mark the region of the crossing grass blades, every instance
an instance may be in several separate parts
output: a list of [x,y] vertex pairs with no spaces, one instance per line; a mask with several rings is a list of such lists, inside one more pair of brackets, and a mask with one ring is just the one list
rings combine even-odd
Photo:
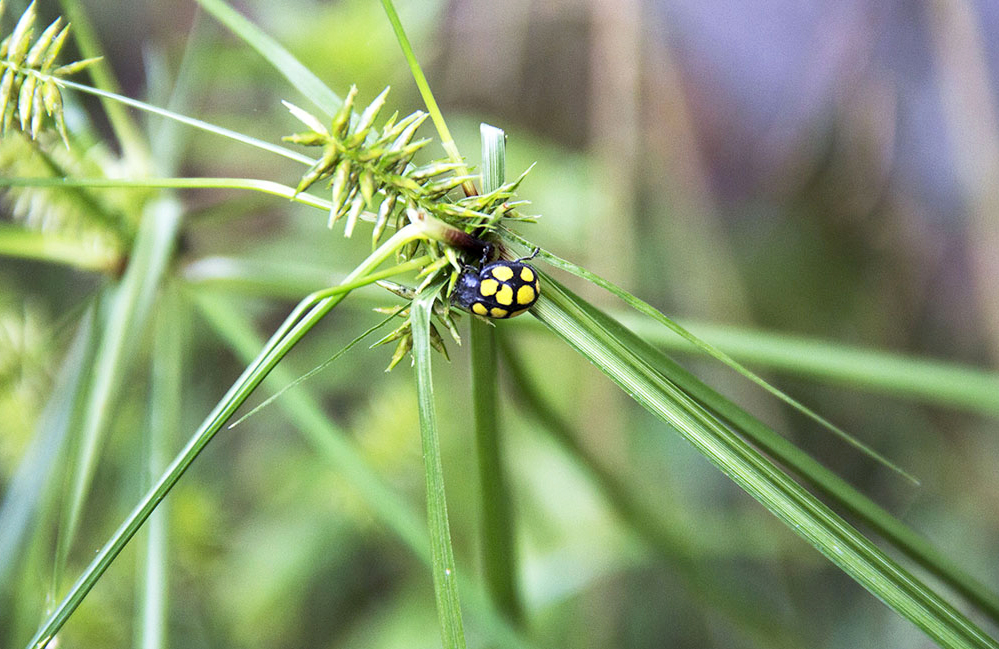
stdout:
[[[150,488],[65,594],[56,577],[46,593],[52,603],[28,647],[46,647],[200,453],[266,377],[311,329],[358,287],[380,283],[399,299],[384,312],[403,322],[378,342],[396,344],[390,367],[412,354],[425,464],[427,523],[336,435],[328,433],[320,408],[287,395],[310,438],[353,483],[370,509],[432,571],[442,638],[447,649],[465,647],[462,609],[474,616],[483,635],[494,646],[534,646],[524,625],[512,529],[516,518],[501,506],[512,499],[501,478],[506,470],[495,440],[497,425],[495,326],[471,316],[475,429],[485,451],[482,458],[485,590],[473,586],[454,561],[447,515],[429,350],[447,354],[441,329],[454,341],[460,340],[455,305],[501,318],[524,308],[572,353],[590,362],[656,419],[678,433],[715,466],[858,583],[945,647],[995,647],[999,645],[948,601],[948,596],[923,582],[820,500],[847,510],[899,552],[963,594],[993,621],[999,620],[996,596],[898,520],[753,417],[672,362],[661,351],[573,292],[549,273],[554,268],[607,290],[663,328],[694,337],[646,302],[513,232],[512,226],[531,221],[516,193],[526,173],[506,183],[503,131],[484,128],[481,173],[474,173],[458,153],[390,0],[381,0],[428,108],[402,117],[397,114],[380,121],[388,89],[359,111],[353,86],[342,101],[273,40],[220,0],[200,0],[202,6],[280,69],[297,89],[331,112],[326,119],[286,102],[306,130],[287,137],[286,142],[318,153],[315,158],[97,88],[68,82],[63,77],[98,63],[99,56],[60,66],[54,62],[69,32],[58,19],[34,38],[34,4],[29,7],[0,46],[3,135],[27,136],[41,146],[50,124],[67,146],[74,141],[61,109],[65,87],[89,93],[306,164],[307,168],[294,189],[272,181],[190,178],[3,178],[0,182],[62,188],[190,189],[208,187],[248,189],[282,197],[323,212],[330,229],[342,225],[348,238],[370,222],[371,251],[339,284],[306,296],[270,337],[172,461],[160,467]],[[180,234],[178,207],[166,201],[140,204],[126,270],[109,278],[110,307],[87,312],[101,334],[90,336],[81,324],[79,358],[93,359],[94,372],[67,373],[65,393],[80,391],[87,449],[98,449],[129,363],[127,337],[157,318],[157,363],[179,358],[175,323],[187,294],[175,289],[185,279],[171,263]],[[74,490],[63,513],[55,573],[64,568],[99,455],[93,450],[68,479]],[[448,157],[423,162],[429,140],[416,134],[429,116]],[[201,294],[184,305],[199,311],[222,332],[235,329]],[[156,426],[178,426],[169,416],[181,407],[168,388],[156,411]],[[699,348],[753,381],[763,380],[700,340]],[[621,507],[621,517],[643,530],[632,509]],[[116,121],[116,134],[127,142],[128,130]],[[179,373],[159,370],[156,382]],[[54,482],[57,471],[35,472]],[[784,400],[808,415],[808,411],[788,397]]]

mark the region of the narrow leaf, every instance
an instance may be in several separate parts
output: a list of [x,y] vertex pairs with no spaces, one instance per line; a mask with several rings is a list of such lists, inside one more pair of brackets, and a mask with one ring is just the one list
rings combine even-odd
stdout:
[[418,294],[412,304],[411,318],[413,337],[413,352],[425,470],[428,519],[431,541],[432,567],[436,600],[444,649],[465,649],[465,640],[458,592],[457,579],[448,520],[434,400],[431,367],[430,320],[433,303],[441,286],[434,284]]
[[[539,248],[539,257],[557,267],[598,285],[621,299],[634,309],[653,318],[709,355],[725,364],[776,397],[815,421],[845,441],[884,466],[894,471],[914,485],[919,485],[918,479],[870,447],[782,391],[771,385],[761,377],[713,346],[697,337],[647,303],[610,282],[579,266]],[[531,246],[526,240],[511,232],[505,231],[504,236],[524,245]]]
[[713,417],[668,379],[651,368],[608,330],[602,327],[553,279],[544,276],[545,290],[532,312],[555,333],[585,357],[648,411],[678,431],[701,453],[740,486],[839,567],[880,599],[914,623],[945,648],[999,648],[998,644],[935,592],[887,556],[870,541],[786,475],[774,464]]
[[313,73],[278,42],[247,19],[222,0],[198,0],[199,4],[208,12],[253,48],[280,73],[285,76],[294,87],[328,115],[334,114],[343,101]]

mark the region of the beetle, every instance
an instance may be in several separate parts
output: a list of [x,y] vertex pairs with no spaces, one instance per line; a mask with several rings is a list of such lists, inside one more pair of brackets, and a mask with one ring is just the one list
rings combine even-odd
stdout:
[[478,268],[467,266],[461,274],[452,293],[451,300],[457,306],[478,315],[496,319],[504,319],[514,317],[523,313],[532,307],[541,293],[537,273],[532,267],[524,262],[535,255],[513,261],[501,260],[488,263]]

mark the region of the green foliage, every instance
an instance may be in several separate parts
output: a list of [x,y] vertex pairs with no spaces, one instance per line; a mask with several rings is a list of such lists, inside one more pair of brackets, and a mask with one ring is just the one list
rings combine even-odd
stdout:
[[[212,557],[249,545],[264,570],[231,571],[261,579],[247,590],[223,579],[205,614],[229,641],[254,646],[245,639],[266,623],[268,642],[316,645],[314,612],[333,591],[362,630],[320,641],[331,646],[391,646],[384,629],[400,626],[405,646],[431,644],[437,631],[448,648],[469,644],[511,647],[569,646],[584,613],[599,609],[657,561],[680,576],[713,626],[720,619],[761,646],[799,646],[813,633],[804,621],[773,620],[767,604],[737,602],[729,594],[771,583],[731,577],[718,566],[745,561],[754,546],[772,562],[817,572],[814,554],[773,548],[779,532],[751,518],[759,544],[742,537],[725,509],[717,528],[648,460],[672,459],[661,444],[673,429],[701,456],[721,471],[690,478],[711,500],[726,476],[840,569],[944,647],[993,647],[997,644],[949,602],[949,595],[910,573],[910,559],[956,588],[993,621],[999,620],[995,595],[917,533],[734,402],[719,394],[649,344],[669,330],[758,383],[763,380],[729,356],[685,331],[648,302],[547,251],[537,261],[582,277],[586,290],[606,289],[645,316],[655,328],[637,335],[549,277],[532,315],[550,330],[502,324],[503,342],[517,353],[498,354],[493,325],[473,319],[471,397],[462,370],[431,375],[431,348],[448,357],[444,339],[462,340],[447,294],[463,264],[477,262],[487,241],[504,255],[536,247],[506,227],[529,220],[517,195],[527,172],[505,183],[505,133],[483,126],[482,174],[471,173],[449,132],[390,0],[384,6],[429,110],[380,121],[388,89],[359,111],[353,85],[343,101],[276,41],[219,0],[200,3],[271,63],[327,118],[284,104],[308,129],[284,140],[317,151],[318,159],[164,108],[60,79],[96,59],[60,67],[52,63],[68,32],[58,19],[35,40],[33,4],[3,44],[4,119],[17,129],[0,146],[0,168],[17,224],[0,228],[0,253],[98,272],[80,312],[66,312],[78,333],[59,374],[48,371],[59,350],[28,309],[21,320],[4,303],[0,321],[0,389],[31,388],[24,405],[0,399],[0,411],[30,408],[50,375],[57,385],[35,437],[0,509],[0,609],[11,612],[13,646],[45,647],[72,620],[115,615],[127,571],[108,571],[148,521],[135,645],[166,646],[171,591],[188,578],[215,583],[199,552]],[[65,88],[88,92],[209,133],[307,167],[296,188],[248,178],[109,178],[113,160],[96,147],[81,155],[46,150],[56,139],[40,137],[48,116],[68,143],[59,94]],[[343,218],[348,238],[363,223],[372,223],[371,253],[355,264],[351,242],[341,241],[330,256],[321,222],[304,218],[285,242],[270,234],[229,247],[249,210],[236,198],[221,199],[196,220],[172,190],[222,188],[261,192],[263,205],[308,206],[327,213],[329,227]],[[552,410],[581,401],[576,365],[589,363],[619,386],[625,408],[587,434],[632,450],[615,473],[609,467],[616,452],[600,453]],[[185,473],[271,376],[277,390],[220,450],[231,476],[260,490],[254,498],[227,492],[227,470]],[[416,597],[403,584],[372,611],[353,608],[356,559],[367,553],[399,584],[415,562]],[[362,339],[398,317],[402,323],[374,344],[396,343],[389,370],[412,353],[416,375],[408,386],[345,357]],[[305,295],[267,341],[257,339],[250,322],[260,294],[273,299]],[[547,450],[521,415],[530,414],[555,435],[569,460],[584,466],[582,479],[543,459]],[[510,355],[532,360],[544,379],[534,382],[513,362],[518,400],[505,401],[498,385]],[[294,363],[330,357],[327,338],[308,335],[335,312],[340,351],[304,377]],[[586,507],[592,489],[607,496],[607,517],[585,526],[561,510]],[[399,298],[372,327],[364,290],[377,284]],[[436,126],[448,158],[426,162],[429,140],[416,134],[429,115]],[[841,507],[884,537],[892,558],[826,505]],[[432,574],[439,626],[427,639],[414,632],[432,616],[428,580]],[[653,562],[629,540],[612,539],[619,521],[653,549]],[[302,383],[336,361],[320,400]],[[115,530],[87,504],[96,498],[117,524],[119,500],[132,508]],[[592,542],[580,561],[554,528],[565,521],[570,541]],[[289,251],[321,255],[321,266],[296,268]],[[239,377],[232,381],[218,341],[241,360]],[[568,578],[537,588],[538,580],[569,561]],[[185,353],[197,352],[197,380],[185,382]],[[213,609],[251,601],[228,622]],[[187,337],[202,320],[218,338]],[[767,384],[766,388],[822,423],[823,419]],[[622,605],[621,620],[633,624],[643,613]],[[562,614],[570,631],[547,639]],[[273,515],[274,538],[254,517]],[[120,141],[135,126],[112,120]],[[178,431],[190,434],[171,462]],[[275,564],[266,553],[269,539],[278,538]],[[677,525],[671,516],[685,508],[694,513]],[[173,492],[170,519],[158,507]],[[89,564],[64,588],[81,558]],[[127,635],[117,617],[107,633]],[[4,465],[21,449],[3,446]],[[678,474],[701,469],[681,459]],[[175,490],[182,478],[202,489]],[[159,169],[151,159],[138,161],[138,169]],[[321,186],[330,200],[306,193]],[[120,587],[94,590],[102,579]],[[611,599],[596,594],[611,582]],[[420,443],[411,433],[418,413]]]

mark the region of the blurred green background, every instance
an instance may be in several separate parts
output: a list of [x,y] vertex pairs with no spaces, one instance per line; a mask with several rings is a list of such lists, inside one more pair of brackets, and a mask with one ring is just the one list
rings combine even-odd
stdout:
[[[999,8],[983,0],[927,3],[805,0],[559,0],[554,2],[458,0],[451,2],[398,2],[401,17],[464,156],[478,163],[480,121],[507,130],[509,176],[538,161],[519,191],[541,220],[519,231],[532,241],[615,282],[676,318],[798,334],[994,370],[999,356],[999,40]],[[555,412],[571,425],[576,439],[652,511],[670,542],[656,545],[624,523],[589,475],[505,389],[504,411],[528,629],[542,647],[928,646],[930,641],[835,568],[563,345],[524,318],[499,325]],[[430,574],[304,436],[278,403],[213,441],[169,498],[169,647],[436,647],[440,642]],[[995,419],[779,373],[766,378],[919,476],[923,486],[914,489],[719,365],[685,357],[684,364],[882,503],[982,581],[999,590],[999,445]],[[279,102],[306,103],[271,66],[192,3],[88,2],[83,4],[125,93],[272,142],[300,128]],[[367,231],[349,241],[325,227],[325,214],[276,198],[242,192],[179,191],[185,214],[183,245],[171,274],[227,303],[234,318],[266,339],[300,297],[343,277],[368,253]],[[2,258],[0,273],[0,498],[6,496],[58,382],[80,310],[110,278],[54,264]],[[285,46],[341,96],[356,83],[361,106],[390,84],[389,108],[405,114],[423,107],[380,4],[372,0],[334,2],[240,2],[235,7]],[[422,513],[423,473],[412,378],[406,362],[386,375],[390,348],[358,349],[297,389],[315,396],[334,427],[361,449],[368,463]],[[128,368],[67,573],[70,582],[144,493],[140,434],[146,424],[151,341]],[[478,505],[467,350],[450,345],[451,363],[434,358],[448,495],[459,573],[476,574]],[[185,348],[182,424],[168,444],[177,450],[245,366],[200,313],[178,306]],[[138,551],[134,543],[104,577],[63,631],[66,646],[125,647],[133,642]],[[171,175],[260,178],[295,185],[302,167],[211,135],[181,128],[169,140],[178,164]],[[40,618],[51,569],[55,505],[40,514],[29,556],[10,567],[17,588],[2,594],[0,646],[22,647]],[[390,294],[374,287],[354,294],[284,362],[293,378],[319,364],[379,317],[370,308],[395,303]],[[69,123],[106,139],[86,155],[115,156],[98,102],[69,93]],[[0,202],[0,220],[45,230],[44,216],[9,194]],[[237,261],[255,263],[261,282],[231,281]],[[611,297],[571,281],[587,298],[613,311],[622,309]],[[467,620],[470,647],[487,646],[474,621]],[[84,246],[101,235],[83,225],[73,233]],[[154,141],[164,122],[137,116]],[[14,149],[3,145],[0,172],[8,176]],[[43,2],[40,14],[50,20],[62,9]],[[268,394],[286,385],[273,377],[264,385]]]

